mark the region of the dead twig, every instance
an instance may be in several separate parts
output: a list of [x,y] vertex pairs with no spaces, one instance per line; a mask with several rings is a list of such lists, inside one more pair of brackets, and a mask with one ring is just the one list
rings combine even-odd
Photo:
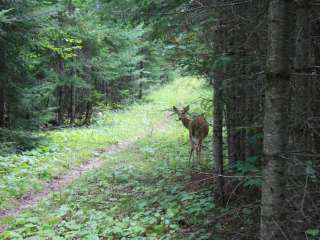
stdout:
[[300,206],[300,211],[303,216],[306,217],[304,211],[304,207],[305,199],[307,192],[308,184],[308,180],[309,176],[306,176],[305,180],[304,191]]
[[290,240],[289,239],[284,232],[280,225],[273,219],[274,224],[275,224],[280,231],[283,236],[286,240]]
[[227,208],[232,197],[232,196],[239,187],[244,181],[245,180],[243,180],[239,182],[235,187],[229,196],[226,204],[226,208]]

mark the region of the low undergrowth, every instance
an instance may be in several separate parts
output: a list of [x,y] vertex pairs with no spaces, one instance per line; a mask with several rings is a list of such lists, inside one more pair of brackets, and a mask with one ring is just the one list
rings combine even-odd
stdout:
[[[212,146],[210,137],[206,138],[201,163],[195,163],[195,167],[192,171],[188,158],[189,145],[188,140],[188,131],[172,117],[167,126],[160,131],[155,131],[154,127],[166,113],[158,109],[167,109],[173,105],[184,105],[197,99],[202,92],[194,92],[194,87],[201,82],[191,79],[173,83],[149,96],[147,104],[133,106],[130,111],[125,111],[110,116],[106,115],[96,125],[89,128],[58,131],[49,133],[48,138],[59,139],[64,146],[77,151],[88,151],[87,157],[93,156],[89,149],[96,150],[108,141],[115,142],[133,133],[143,133],[129,149],[112,156],[102,153],[98,156],[106,162],[99,170],[89,172],[60,193],[52,193],[48,199],[40,203],[36,208],[27,210],[15,218],[8,218],[1,223],[8,225],[7,230],[0,235],[0,239],[8,240],[33,239],[73,239],[151,239],[194,239],[198,240],[249,239],[258,239],[259,207],[258,194],[249,187],[256,189],[257,182],[248,182],[243,180],[231,182],[229,191],[226,189],[226,207],[222,208],[215,204],[213,191],[215,179],[212,175]],[[255,168],[241,165],[238,171],[242,174],[255,170]],[[202,111],[199,101],[190,107],[198,112]],[[65,161],[70,161],[70,165],[75,164],[78,160],[69,156]],[[187,84],[183,91],[178,92],[182,84]],[[112,118],[124,118],[120,121],[113,121]],[[143,127],[136,127],[141,126],[141,119],[145,119]],[[180,102],[174,100],[181,95]],[[137,110],[142,111],[137,116]]]
[[89,127],[75,128],[40,133],[44,140],[40,145],[32,150],[23,152],[19,154],[4,155],[0,156],[0,209],[14,207],[14,199],[20,197],[28,191],[41,189],[44,181],[47,181],[60,174],[72,167],[79,165],[102,152],[101,150],[112,144],[131,139],[137,136],[153,133],[164,118],[165,116],[165,110],[174,104],[184,104],[197,100],[201,92],[205,93],[207,90],[201,90],[204,80],[193,78],[180,78],[146,97],[147,103],[141,104],[134,104],[125,110],[113,111],[106,111],[102,118],[98,119],[97,123]]
[[53,194],[49,200],[44,202],[36,209],[27,211],[16,219],[7,219],[10,227],[1,237],[5,239],[211,239],[214,228],[208,224],[210,215],[219,213],[214,204],[210,180],[203,179],[199,180],[201,168],[211,168],[211,164],[208,160],[211,153],[209,139],[204,143],[207,147],[204,151],[201,166],[199,163],[191,176],[188,160],[188,150],[187,133],[179,123],[172,123],[166,131],[150,134],[145,138],[139,141],[129,149],[113,157],[102,156],[107,161],[102,169],[89,173],[68,188],[61,194]]

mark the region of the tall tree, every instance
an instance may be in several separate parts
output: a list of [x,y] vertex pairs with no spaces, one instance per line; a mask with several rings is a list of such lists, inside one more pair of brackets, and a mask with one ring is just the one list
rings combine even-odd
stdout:
[[[303,153],[304,155],[307,151],[308,147],[308,135],[305,126],[306,126],[305,122],[308,116],[308,108],[305,107],[305,99],[307,99],[308,88],[310,88],[310,52],[311,48],[310,33],[310,6],[308,0],[296,0],[292,7],[293,7],[295,15],[293,17],[295,20],[295,30],[291,39],[294,50],[293,67],[293,72],[291,78],[292,85],[290,94],[291,100],[290,117],[291,115],[291,128],[289,134],[289,151],[293,151],[293,161],[290,162],[291,168],[290,166],[291,174],[296,176],[303,175],[305,171],[301,171],[301,166],[295,167],[297,161],[304,161]],[[295,155],[296,152],[300,155]]]
[[264,139],[264,148],[263,146],[265,166],[263,173],[262,198],[261,215],[261,226],[260,233],[261,239],[265,240],[282,239],[283,237],[281,229],[282,225],[285,221],[285,181],[286,163],[287,159],[285,155],[286,151],[288,134],[287,132],[288,126],[288,108],[289,64],[287,23],[289,10],[288,1],[276,0],[271,0],[269,4],[269,43],[268,47],[269,51],[267,59],[267,80],[265,94]]
[[218,56],[213,68],[214,69],[213,76],[213,117],[214,115],[213,124],[213,161],[215,164],[214,169],[214,173],[217,177],[217,183],[215,187],[215,194],[217,202],[223,205],[224,203],[224,194],[223,189],[224,183],[224,179],[222,175],[224,174],[224,166],[223,143],[223,120],[224,116],[223,86],[223,82],[226,75],[226,54],[225,33],[223,29],[221,29],[215,33],[214,41],[215,49]]

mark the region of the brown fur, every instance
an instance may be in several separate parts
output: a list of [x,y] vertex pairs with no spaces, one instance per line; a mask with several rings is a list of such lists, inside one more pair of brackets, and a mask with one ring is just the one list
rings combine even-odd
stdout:
[[178,110],[174,105],[173,109],[174,113],[175,113],[179,116],[179,120],[181,120],[185,128],[186,127],[189,131],[189,139],[191,146],[189,161],[190,161],[194,153],[194,150],[196,150],[196,155],[199,162],[202,148],[202,142],[205,137],[207,137],[209,131],[209,127],[208,123],[205,118],[201,115],[194,118],[193,120],[189,118],[186,114],[189,110],[189,106],[185,107],[181,110]]

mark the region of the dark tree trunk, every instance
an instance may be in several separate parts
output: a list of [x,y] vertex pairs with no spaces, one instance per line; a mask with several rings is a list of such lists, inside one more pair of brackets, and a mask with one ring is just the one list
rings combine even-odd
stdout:
[[294,39],[295,43],[294,67],[294,72],[292,77],[293,87],[291,96],[292,100],[291,108],[292,124],[292,129],[290,133],[290,151],[293,151],[294,161],[290,161],[290,174],[297,176],[306,174],[301,168],[301,166],[295,168],[295,162],[300,161],[304,162],[303,154],[307,153],[307,137],[308,137],[306,125],[306,121],[308,118],[308,112],[305,106],[306,105],[305,100],[308,99],[307,92],[308,88],[308,84],[311,80],[309,76],[310,72],[309,65],[310,67],[310,8],[308,0],[302,0],[300,1],[296,1],[296,13],[295,18],[296,18]]
[[214,118],[213,127],[214,130],[213,135],[213,156],[215,164],[214,173],[217,177],[217,182],[215,191],[216,201],[222,205],[224,204],[224,191],[223,193],[224,180],[222,175],[224,174],[224,170],[223,147],[223,112],[222,89],[222,76],[216,70],[214,77],[213,83],[214,93],[213,100],[214,106],[213,114]]
[[90,102],[87,102],[86,110],[85,119],[84,123],[88,125],[91,123],[92,111],[92,102],[88,101]]
[[285,221],[285,203],[286,163],[286,150],[288,138],[287,127],[288,129],[288,101],[289,73],[288,41],[287,26],[288,10],[288,1],[271,0],[269,4],[269,52],[267,60],[267,81],[265,93],[264,139],[264,155],[265,165],[263,173],[261,219],[260,238],[266,240],[283,239],[283,234],[281,230]]
[[70,110],[69,116],[70,114],[70,122],[72,126],[75,122],[76,106],[76,98],[75,100],[76,91],[74,86],[71,86],[70,89],[70,108],[69,112]]
[[[59,86],[57,90],[58,100],[57,124],[60,125],[64,124],[64,100],[65,90],[64,86]],[[58,64],[57,68],[58,68],[57,70],[61,76],[64,74],[64,60],[61,58],[58,59]]]
[[[235,88],[233,79],[232,78],[231,86],[225,91],[225,95],[227,95],[226,112],[225,116],[227,129],[228,154],[228,163],[230,167],[232,167],[236,164],[237,158],[237,139],[236,120],[237,116],[236,109],[237,105],[236,96],[236,88]],[[235,68],[234,64],[231,68],[232,75],[236,76],[235,72]]]
[[141,70],[140,74],[140,78],[139,87],[138,99],[142,99],[143,95],[143,81],[142,83],[143,79],[144,75],[143,77],[144,62],[142,60],[140,63],[140,72]]
[[62,125],[64,122],[64,109],[63,105],[64,93],[64,87],[62,86],[61,85],[58,89],[58,106],[57,119],[57,123],[58,125]]
[[143,93],[143,85],[141,81],[139,84],[139,90],[138,99],[142,99]]
[[6,124],[5,117],[6,112],[5,111],[5,91],[3,86],[1,86],[0,93],[0,128],[4,128]]
[[228,114],[229,116],[228,118],[226,117],[227,131],[228,150],[228,163],[230,167],[233,167],[236,163],[237,159],[237,155],[236,138],[236,133],[234,121],[233,116],[233,112],[231,109],[227,109],[226,111],[226,115]]
[[[241,80],[241,84],[242,85],[238,86],[239,90],[239,97],[236,104],[239,105],[238,116],[236,119],[238,129],[237,130],[237,139],[238,143],[237,154],[237,159],[240,161],[244,162],[246,159],[246,143],[247,139],[246,132],[246,113],[246,92],[243,85],[247,84],[246,83],[242,78]],[[242,73],[243,75],[243,68],[240,72],[240,74]]]
[[103,90],[104,102],[107,106],[108,102],[108,86],[106,81],[103,81]]

